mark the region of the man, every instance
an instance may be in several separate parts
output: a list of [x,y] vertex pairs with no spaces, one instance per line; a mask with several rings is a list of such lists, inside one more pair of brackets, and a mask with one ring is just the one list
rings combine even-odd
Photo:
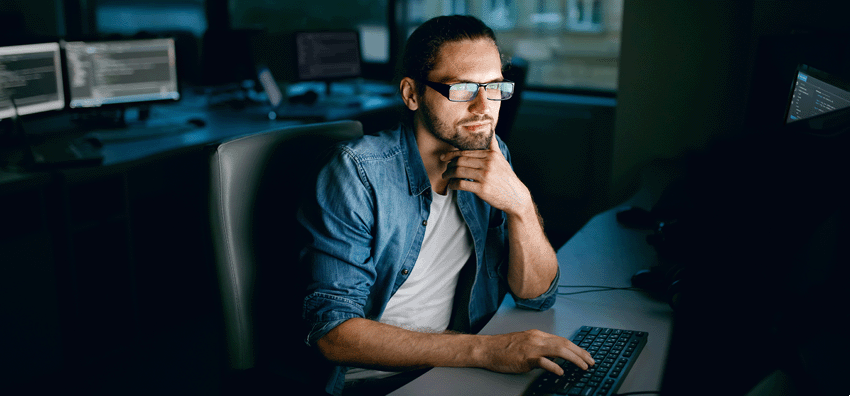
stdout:
[[500,372],[524,372],[539,367],[561,374],[563,370],[546,357],[562,357],[585,369],[594,363],[589,354],[566,339],[535,330],[487,337],[450,330],[477,331],[496,310],[506,292],[510,292],[520,307],[543,310],[554,304],[559,276],[556,255],[546,237],[529,191],[512,170],[506,145],[494,134],[501,100],[510,98],[514,84],[503,81],[501,59],[493,31],[472,16],[446,16],[427,21],[412,34],[405,49],[400,94],[412,116],[411,121],[392,130],[341,145],[318,176],[316,200],[304,205],[298,218],[315,239],[304,251],[305,264],[312,266],[313,280],[305,300],[304,316],[310,330],[306,341],[337,366],[328,383],[326,391],[337,394],[401,371],[431,367],[478,367]]

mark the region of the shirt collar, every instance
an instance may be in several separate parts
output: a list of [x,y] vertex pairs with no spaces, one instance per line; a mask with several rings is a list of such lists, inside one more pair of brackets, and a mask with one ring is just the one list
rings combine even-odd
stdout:
[[407,165],[407,173],[411,195],[420,195],[431,188],[430,182],[415,138],[415,134],[411,128],[402,122],[401,129],[401,139],[404,146],[403,152],[405,156],[405,161]]

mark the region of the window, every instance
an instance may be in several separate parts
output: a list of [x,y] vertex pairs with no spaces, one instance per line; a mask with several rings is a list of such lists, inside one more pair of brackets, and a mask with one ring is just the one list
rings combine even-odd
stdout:
[[525,59],[529,65],[527,85],[534,88],[588,90],[614,92],[617,88],[618,64],[623,0],[538,0],[530,1],[508,0],[408,0],[405,29],[409,33],[424,21],[438,15],[467,14],[477,16],[495,31],[502,51],[507,58],[518,57]]
[[228,0],[232,28],[260,28],[271,34],[290,33],[303,30],[321,30],[356,29],[360,35],[362,57],[365,62],[384,63],[389,61],[389,30],[387,26],[388,0],[360,0],[338,1],[320,0],[302,1],[238,0]]
[[186,31],[197,37],[201,37],[207,28],[205,5],[205,0],[150,0],[143,2],[131,0],[97,0],[97,5],[95,13],[97,32],[101,34],[118,34],[130,36],[140,32],[155,33],[163,32]]

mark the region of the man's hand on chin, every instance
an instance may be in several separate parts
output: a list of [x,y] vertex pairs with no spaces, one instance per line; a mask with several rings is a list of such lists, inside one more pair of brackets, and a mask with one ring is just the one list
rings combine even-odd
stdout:
[[493,137],[488,150],[462,150],[449,152],[441,155],[440,160],[448,162],[447,168],[442,177],[449,180],[448,187],[452,189],[472,192],[492,206],[509,214],[521,214],[531,208],[533,213],[533,206],[530,194],[526,186],[521,182],[500,150],[497,139]]

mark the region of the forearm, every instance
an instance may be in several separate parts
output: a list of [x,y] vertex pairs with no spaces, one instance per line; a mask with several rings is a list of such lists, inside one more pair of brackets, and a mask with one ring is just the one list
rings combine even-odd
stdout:
[[480,337],[466,334],[434,333],[425,333],[408,330],[374,321],[361,318],[354,318],[342,323],[318,340],[317,344],[320,351],[326,358],[338,364],[394,371],[400,371],[430,367],[477,367],[482,350]]
[[336,364],[394,371],[431,367],[477,367],[499,372],[519,373],[540,367],[562,376],[563,370],[548,357],[562,357],[585,369],[594,362],[590,354],[566,339],[536,330],[496,335],[478,335],[441,333],[437,334],[415,332],[361,318],[350,319],[333,329],[318,341],[318,346],[323,355]]
[[543,225],[535,206],[532,201],[523,211],[508,213],[507,222],[509,254],[508,284],[515,295],[520,298],[527,299],[538,297],[548,290],[557,273],[558,267],[557,256],[543,230]]

